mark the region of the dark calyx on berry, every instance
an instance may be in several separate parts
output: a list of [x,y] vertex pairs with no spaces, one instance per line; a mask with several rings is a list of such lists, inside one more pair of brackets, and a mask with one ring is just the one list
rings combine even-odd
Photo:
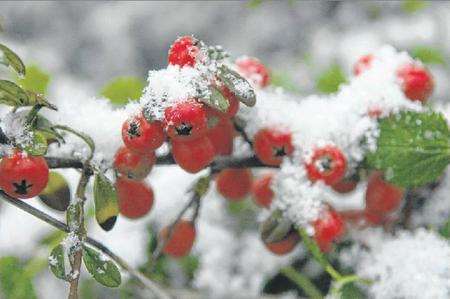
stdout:
[[140,127],[138,123],[134,121],[131,121],[129,127],[128,134],[130,137],[131,138],[139,137],[141,136]]
[[175,128],[176,131],[178,135],[183,136],[190,136],[192,132],[192,126],[184,123],[181,124],[181,125]]
[[280,147],[275,147],[273,148],[274,156],[277,157],[283,157],[287,155],[286,151],[284,146]]
[[14,192],[21,195],[27,195],[28,193],[28,189],[32,187],[34,185],[32,184],[27,184],[27,181],[25,180],[23,180],[19,183],[14,182],[13,184],[15,188],[15,190]]

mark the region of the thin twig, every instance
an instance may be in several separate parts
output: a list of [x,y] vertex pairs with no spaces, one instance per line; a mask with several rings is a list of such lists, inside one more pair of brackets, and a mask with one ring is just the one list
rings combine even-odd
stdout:
[[158,245],[154,252],[152,256],[152,267],[155,265],[157,260],[161,257],[163,248],[164,248],[167,242],[171,237],[175,226],[181,219],[186,212],[195,202],[199,200],[198,194],[194,191],[193,194],[190,199],[185,205],[179,212],[174,221],[168,226],[168,230],[166,238],[159,240]]
[[[159,286],[139,272],[135,270],[120,257],[115,254],[100,242],[90,237],[86,237],[85,241],[89,244],[97,249],[117,263],[124,271],[128,273],[145,287],[153,292],[158,298],[165,299],[170,299],[171,297],[162,290]],[[61,231],[68,233],[70,232],[69,227],[64,223],[21,200],[16,199],[11,197],[2,191],[0,189],[0,198],[9,203],[43,221]]]
[[234,127],[236,131],[240,134],[247,144],[249,144],[250,148],[253,148],[253,143],[247,134],[244,129],[239,123],[240,121],[235,119],[233,122]]

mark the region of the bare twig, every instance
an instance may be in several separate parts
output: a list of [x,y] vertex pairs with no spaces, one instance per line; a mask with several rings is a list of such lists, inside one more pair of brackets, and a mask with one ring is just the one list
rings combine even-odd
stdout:
[[243,127],[240,123],[241,121],[237,119],[236,118],[233,122],[233,123],[235,129],[242,137],[246,142],[247,143],[249,144],[250,148],[253,148],[253,143],[245,131]]
[[[134,278],[143,286],[153,292],[158,298],[165,299],[171,298],[162,288],[139,272],[135,270],[120,257],[115,254],[100,242],[90,237],[86,237],[85,242],[96,248],[117,263],[124,271],[128,273]],[[51,216],[28,204],[23,201],[11,197],[2,191],[0,189],[0,198],[7,202],[28,213],[58,229],[69,234],[70,230],[67,225]]]
[[171,237],[175,226],[181,219],[186,212],[194,203],[200,199],[197,193],[195,192],[194,191],[190,199],[180,211],[174,220],[168,227],[167,237],[161,240],[159,240],[158,245],[154,252],[152,256],[152,262],[151,266],[153,267],[155,265],[158,258],[161,257],[163,248],[164,248],[167,242]]

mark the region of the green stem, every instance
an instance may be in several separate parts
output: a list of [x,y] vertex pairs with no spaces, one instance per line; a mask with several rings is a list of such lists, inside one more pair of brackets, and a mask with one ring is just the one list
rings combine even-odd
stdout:
[[81,132],[75,130],[67,126],[61,125],[54,125],[52,128],[66,131],[75,135],[82,139],[89,147],[91,152],[89,157],[88,160],[91,160],[93,156],[95,149],[95,144],[91,137]]
[[281,273],[293,282],[300,288],[304,291],[308,298],[316,299],[323,298],[322,294],[306,275],[304,275],[301,273],[295,270],[292,266],[287,266],[289,267],[282,268],[280,271]]

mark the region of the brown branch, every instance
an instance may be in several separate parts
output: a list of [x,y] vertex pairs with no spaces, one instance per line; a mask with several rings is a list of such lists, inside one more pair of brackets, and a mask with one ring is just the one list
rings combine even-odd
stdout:
[[[120,257],[115,254],[100,242],[88,236],[85,239],[86,242],[97,249],[117,263],[124,271],[128,273],[140,283],[144,287],[150,290],[159,298],[166,299],[172,298],[163,291],[159,286],[139,272],[135,270]],[[21,200],[16,199],[8,195],[0,190],[0,198],[33,216],[47,223],[57,229],[64,232],[69,233],[70,231],[69,227],[64,223]]]

